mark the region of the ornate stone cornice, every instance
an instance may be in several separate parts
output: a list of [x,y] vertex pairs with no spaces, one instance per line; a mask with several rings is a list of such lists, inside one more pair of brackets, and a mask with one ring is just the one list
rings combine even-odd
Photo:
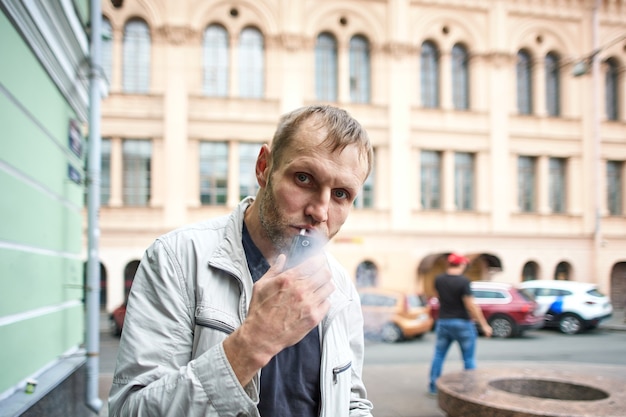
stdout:
[[381,51],[388,54],[393,57],[397,59],[407,55],[415,54],[419,50],[414,46],[407,43],[393,42],[390,42],[379,45],[381,46],[373,46],[373,51]]
[[192,39],[197,35],[195,31],[192,28],[184,26],[178,26],[169,25],[160,27],[156,30],[156,34],[160,40],[161,40],[174,45],[180,45],[187,42]]

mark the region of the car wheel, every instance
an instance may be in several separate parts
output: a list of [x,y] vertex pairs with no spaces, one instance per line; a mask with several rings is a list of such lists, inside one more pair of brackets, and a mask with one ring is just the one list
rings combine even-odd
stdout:
[[489,324],[492,328],[493,332],[492,337],[508,338],[513,336],[515,330],[513,321],[509,318],[504,316],[497,316],[493,317],[489,320]]
[[392,323],[386,323],[381,330],[381,334],[382,340],[388,343],[393,343],[402,340],[402,333],[400,329],[396,324]]
[[559,329],[562,333],[570,335],[580,333],[583,329],[582,319],[578,316],[574,314],[565,314],[560,318],[559,325]]

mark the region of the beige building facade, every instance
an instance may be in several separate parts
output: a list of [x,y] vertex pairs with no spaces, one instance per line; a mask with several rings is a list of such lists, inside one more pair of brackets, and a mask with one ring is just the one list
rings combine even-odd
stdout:
[[510,282],[533,278],[597,282],[618,308],[626,303],[626,4],[625,0],[424,0],[227,0],[127,0],[120,9],[103,0],[103,13],[109,32],[104,50],[109,90],[102,104],[103,170],[99,246],[107,310],[123,302],[126,285],[146,247],[159,235],[179,226],[228,213],[246,192],[255,189],[250,176],[257,147],[271,140],[279,115],[300,106],[322,101],[345,108],[367,128],[375,148],[375,166],[365,191],[339,235],[329,243],[329,250],[343,263],[358,285],[374,285],[431,293],[433,276],[443,270],[445,255],[455,250],[471,257],[470,277]]

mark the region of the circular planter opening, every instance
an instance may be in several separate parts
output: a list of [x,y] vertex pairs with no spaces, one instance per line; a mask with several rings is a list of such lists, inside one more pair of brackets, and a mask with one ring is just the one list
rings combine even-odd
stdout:
[[489,385],[497,389],[511,393],[526,396],[548,399],[552,399],[568,401],[593,401],[605,399],[609,397],[608,393],[602,390],[588,386],[551,380],[514,378],[509,379],[499,379],[490,381]]

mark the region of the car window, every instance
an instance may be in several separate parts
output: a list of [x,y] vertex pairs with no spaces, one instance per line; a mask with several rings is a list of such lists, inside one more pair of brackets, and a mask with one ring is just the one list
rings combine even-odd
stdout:
[[388,296],[379,294],[375,294],[363,293],[360,298],[361,298],[361,305],[364,306],[392,307],[396,305],[396,298]]
[[587,290],[587,294],[592,295],[590,296],[601,297],[605,297],[604,294],[597,289],[592,289],[588,291]]
[[536,296],[557,296],[557,290],[550,288],[537,288],[535,291]]
[[528,287],[524,287],[519,289],[531,295],[534,297],[540,294],[537,288]]
[[535,297],[534,292],[530,289],[519,288],[518,291],[518,292],[521,296],[523,298],[528,301],[534,301]]
[[493,299],[503,299],[507,297],[502,293],[503,292],[492,290],[482,290],[472,289],[473,296],[478,299],[482,299],[486,298]]
[[417,295],[409,295],[408,297],[407,295],[407,300],[409,307],[409,308],[413,308],[422,307],[425,305],[424,300]]
[[548,296],[556,297],[557,296],[567,296],[572,295],[572,292],[568,290],[552,288],[535,288],[534,291],[535,296],[543,297]]

